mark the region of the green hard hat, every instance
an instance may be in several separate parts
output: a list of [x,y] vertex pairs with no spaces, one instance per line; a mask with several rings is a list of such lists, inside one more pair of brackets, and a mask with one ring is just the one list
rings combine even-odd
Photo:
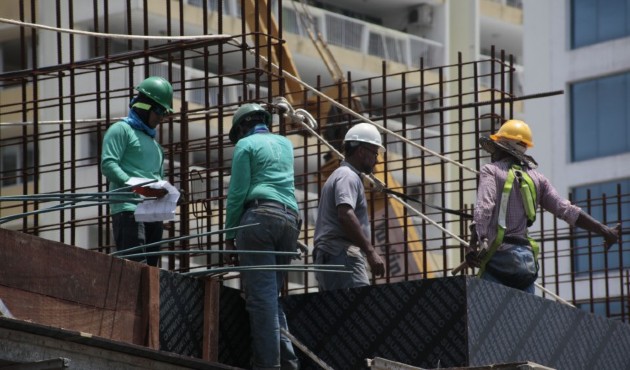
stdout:
[[166,79],[156,76],[151,76],[142,81],[136,88],[136,90],[142,93],[160,105],[170,113],[174,113],[172,108],[173,96],[173,87]]
[[271,129],[271,114],[260,105],[255,103],[249,103],[245,104],[238,108],[233,117],[231,129],[229,133],[229,138],[232,143],[236,143],[238,141],[237,134],[238,134],[237,130],[240,125],[247,121],[249,121],[248,118],[256,114],[262,114],[264,118],[264,123]]

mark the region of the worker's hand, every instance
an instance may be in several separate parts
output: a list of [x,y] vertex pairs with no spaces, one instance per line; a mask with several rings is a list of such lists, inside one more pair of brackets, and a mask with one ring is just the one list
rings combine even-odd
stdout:
[[[239,265],[238,255],[234,253],[224,253],[223,256],[225,264],[237,266]],[[225,250],[236,250],[235,245],[235,240],[233,239],[228,239],[225,243]]]
[[380,256],[374,248],[370,253],[366,254],[367,260],[371,268],[373,275],[377,277],[383,277],[385,273],[385,268],[384,263]]
[[469,267],[479,268],[481,265],[481,258],[480,260],[478,251],[470,251],[465,255],[465,259],[468,266]]
[[482,260],[487,252],[488,248],[488,244],[487,238],[483,238],[481,245],[479,243],[478,237],[475,229],[471,228],[472,233],[469,245],[466,249],[465,261],[469,267],[479,268],[481,266]]
[[469,253],[476,252],[479,250],[479,242],[478,237],[476,231],[473,226],[472,228],[471,226],[471,233],[469,243],[467,247],[466,245],[465,252],[468,256]]
[[617,243],[620,236],[621,228],[621,224],[617,224],[614,228],[608,227],[606,226],[604,229],[604,233],[601,235],[604,237],[605,241],[604,245],[607,250],[613,245]]
[[161,188],[158,189],[144,186],[139,186],[132,189],[133,192],[141,195],[145,197],[149,197],[156,198],[160,199],[161,198],[168,194],[168,190]]

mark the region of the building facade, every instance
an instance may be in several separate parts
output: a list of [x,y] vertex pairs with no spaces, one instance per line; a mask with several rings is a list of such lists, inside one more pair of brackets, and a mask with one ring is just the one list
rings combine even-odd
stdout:
[[[525,94],[561,90],[565,93],[548,99],[531,100],[525,103],[525,117],[534,132],[535,146],[530,152],[539,161],[541,170],[548,176],[562,195],[567,196],[598,219],[612,225],[627,216],[630,210],[624,201],[620,207],[607,206],[619,193],[627,194],[630,187],[630,86],[630,1],[611,1],[568,0],[551,2],[533,1],[524,2],[524,65],[527,70],[527,78],[523,80]],[[579,238],[571,251],[565,243],[557,245],[561,255],[558,273],[566,277],[560,281],[560,294],[564,296],[574,295],[584,308],[602,314],[618,315],[622,312],[625,278],[618,276],[630,263],[630,254],[617,245],[604,254],[601,238]],[[616,296],[618,301],[609,306],[604,303],[606,296]],[[580,284],[572,288],[571,280],[565,276],[573,276]],[[596,292],[598,299],[588,298],[590,290]],[[590,195],[593,200],[588,204],[583,201]],[[617,284],[605,284],[606,280],[615,280]],[[594,285],[586,281],[598,280]]]

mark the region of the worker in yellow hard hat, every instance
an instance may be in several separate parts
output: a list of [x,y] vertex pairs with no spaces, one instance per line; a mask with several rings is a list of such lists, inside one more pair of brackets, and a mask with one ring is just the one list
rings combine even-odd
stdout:
[[481,170],[470,245],[466,257],[469,266],[479,267],[479,276],[483,279],[495,282],[528,292],[533,294],[538,272],[538,244],[528,234],[528,227],[532,225],[536,218],[537,207],[540,206],[566,222],[603,236],[607,248],[617,243],[620,225],[615,228],[602,224],[568,201],[560,196],[546,177],[536,170],[537,164],[535,160],[525,153],[533,144],[532,132],[527,124],[520,120],[507,120],[495,134],[479,138],[482,148],[491,154],[492,162],[483,166]]

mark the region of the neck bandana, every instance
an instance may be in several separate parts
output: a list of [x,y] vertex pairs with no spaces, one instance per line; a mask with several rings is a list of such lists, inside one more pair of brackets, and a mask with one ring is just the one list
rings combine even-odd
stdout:
[[144,123],[133,109],[129,111],[128,117],[123,118],[124,123],[125,122],[135,129],[141,130],[151,137],[154,138],[156,134],[156,130],[150,127]]

